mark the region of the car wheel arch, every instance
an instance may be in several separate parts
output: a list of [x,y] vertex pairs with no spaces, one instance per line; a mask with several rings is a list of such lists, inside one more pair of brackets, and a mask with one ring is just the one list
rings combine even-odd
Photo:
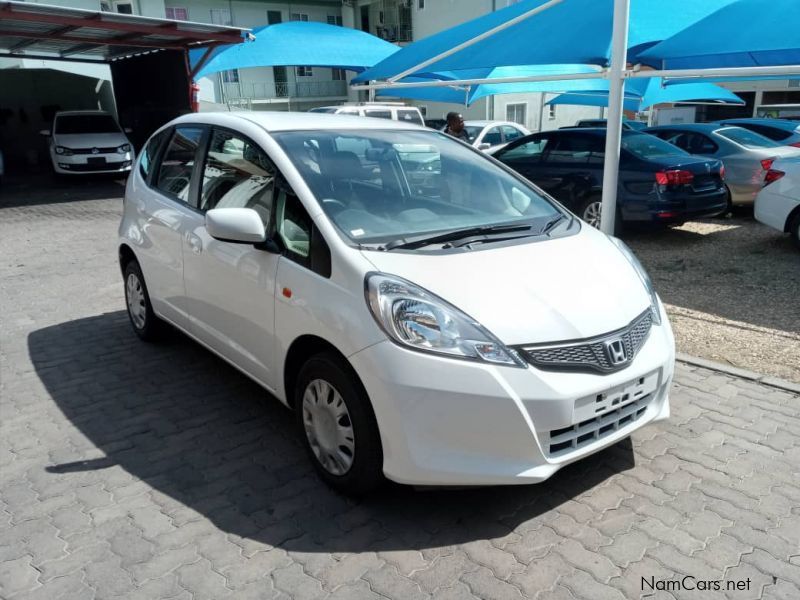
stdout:
[[123,243],[119,246],[118,255],[119,265],[122,272],[124,273],[126,266],[132,261],[138,261],[134,252],[129,245]]
[[349,367],[350,371],[358,385],[365,391],[363,383],[348,359],[338,348],[323,338],[312,334],[306,334],[300,336],[293,341],[286,351],[283,368],[283,385],[286,403],[292,409],[294,402],[294,390],[299,372],[305,363],[313,356],[324,353],[332,353],[338,356]]
[[784,233],[790,233],[795,222],[800,220],[800,204],[791,211],[787,217],[784,228]]

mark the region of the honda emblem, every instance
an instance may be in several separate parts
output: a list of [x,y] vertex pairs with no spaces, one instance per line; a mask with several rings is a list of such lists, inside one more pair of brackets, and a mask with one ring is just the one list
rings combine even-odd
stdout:
[[621,338],[605,341],[605,350],[609,360],[613,366],[617,366],[627,362],[628,358],[624,342]]

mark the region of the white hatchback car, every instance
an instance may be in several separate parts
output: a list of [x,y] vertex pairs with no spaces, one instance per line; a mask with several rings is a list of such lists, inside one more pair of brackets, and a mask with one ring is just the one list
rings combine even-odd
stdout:
[[512,484],[542,482],[563,466],[621,440],[645,424],[669,417],[668,393],[674,370],[674,341],[668,319],[645,271],[624,244],[586,225],[519,176],[492,159],[440,132],[397,122],[307,113],[207,113],[182,116],[155,133],[144,149],[128,182],[119,236],[119,255],[130,321],[139,337],[152,340],[167,321],[251,377],[293,410],[313,464],[323,479],[344,492],[357,493],[372,489],[386,477],[397,482],[422,485]]
[[134,157],[133,148],[125,133],[116,121],[109,113],[102,111],[64,111],[56,113],[51,130],[43,130],[41,133],[49,138],[49,153],[55,173],[62,175],[98,173],[126,173],[130,171]]
[[755,218],[762,223],[780,231],[791,235],[796,246],[800,249],[800,161],[795,159],[777,159],[765,175],[764,186],[756,197],[754,210]]

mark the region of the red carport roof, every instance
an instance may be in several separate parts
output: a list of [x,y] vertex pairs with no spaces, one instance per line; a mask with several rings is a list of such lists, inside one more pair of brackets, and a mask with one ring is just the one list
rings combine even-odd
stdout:
[[59,58],[105,62],[144,52],[163,49],[184,49],[213,46],[242,42],[249,29],[153,18],[99,11],[94,11],[7,0],[0,0],[0,56]]

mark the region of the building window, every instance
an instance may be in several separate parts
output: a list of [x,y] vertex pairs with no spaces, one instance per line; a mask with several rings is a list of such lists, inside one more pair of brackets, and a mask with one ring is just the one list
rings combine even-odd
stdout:
[[239,83],[239,73],[238,69],[232,70],[222,71],[222,78],[223,82],[228,83]]
[[425,8],[425,0],[418,0],[417,7],[418,5],[418,10],[424,10]]
[[129,0],[101,0],[100,5],[101,11],[108,12],[114,12],[122,14],[134,14],[133,6],[133,2]]
[[332,79],[335,81],[342,81],[346,80],[346,76],[345,71],[346,70],[342,69],[333,68],[332,70],[331,68],[332,74]]
[[343,24],[342,16],[331,15],[327,15],[327,23],[330,25],[342,26]]
[[232,25],[231,13],[229,9],[210,9],[210,13],[211,23],[218,25],[228,26]]
[[297,66],[296,69],[296,77],[309,77],[313,76],[313,71],[312,67],[308,66]]
[[524,103],[506,104],[506,121],[513,122],[525,126],[527,119],[527,104]]
[[165,15],[167,19],[182,21],[188,21],[188,9],[179,7],[165,7]]
[[548,117],[551,121],[552,120],[556,119],[556,110],[557,106],[553,104],[549,104],[551,105],[548,105]]
[[297,21],[308,22],[309,18],[308,14],[300,13],[291,13],[290,16],[290,20],[293,21]]

